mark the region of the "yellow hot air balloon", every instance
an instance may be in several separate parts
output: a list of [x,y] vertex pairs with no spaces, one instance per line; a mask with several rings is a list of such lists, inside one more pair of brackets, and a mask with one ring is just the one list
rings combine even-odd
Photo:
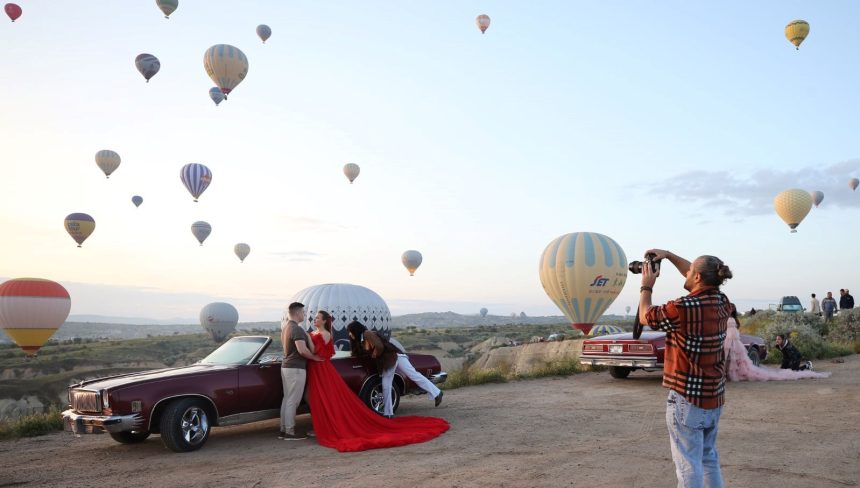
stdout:
[[83,242],[92,234],[95,228],[95,221],[90,215],[83,213],[74,213],[68,215],[64,220],[64,226],[69,234],[77,243],[79,248],[81,247]]
[[796,48],[798,51],[800,45],[805,39],[808,36],[810,28],[808,22],[798,19],[792,21],[786,25],[784,30],[785,36]]
[[813,203],[813,199],[809,192],[799,189],[788,189],[777,195],[774,200],[774,207],[776,212],[779,216],[791,229],[792,234],[796,232],[796,228],[811,210]]
[[571,322],[573,327],[587,333],[619,294],[625,284],[628,271],[625,253],[613,239],[597,233],[579,232],[560,236],[551,242],[545,249],[541,257],[539,268],[540,280],[546,293]]
[[66,320],[70,310],[70,297],[66,289],[58,283],[48,280],[33,278],[19,278],[7,281],[0,285],[0,326],[6,333],[25,353],[29,357],[35,356],[37,352]]

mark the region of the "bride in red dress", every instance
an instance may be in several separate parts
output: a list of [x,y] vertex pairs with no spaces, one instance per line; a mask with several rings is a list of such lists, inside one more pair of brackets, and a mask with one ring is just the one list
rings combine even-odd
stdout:
[[406,416],[390,419],[379,415],[366,406],[346,384],[329,360],[335,354],[331,331],[332,318],[326,311],[320,311],[314,319],[315,332],[310,334],[314,347],[314,353],[325,360],[308,362],[307,397],[311,412],[311,419],[318,443],[344,452],[393,447],[428,441],[447,431],[450,425],[443,419],[432,417]]

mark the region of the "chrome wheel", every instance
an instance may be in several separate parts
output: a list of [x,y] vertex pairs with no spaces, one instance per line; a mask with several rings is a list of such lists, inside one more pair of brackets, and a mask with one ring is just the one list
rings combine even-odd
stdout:
[[181,424],[182,435],[185,441],[190,445],[196,445],[201,443],[206,438],[209,428],[208,418],[205,411],[201,408],[194,406],[186,409],[182,417]]

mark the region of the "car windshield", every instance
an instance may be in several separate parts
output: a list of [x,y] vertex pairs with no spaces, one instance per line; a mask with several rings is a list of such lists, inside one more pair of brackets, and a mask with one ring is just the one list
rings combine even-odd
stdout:
[[783,311],[800,311],[802,310],[802,306],[798,304],[799,305],[791,304],[784,304],[782,308],[783,308]]
[[241,364],[247,364],[268,340],[268,337],[237,337],[230,340],[208,355],[208,356],[199,362],[202,364],[230,364],[234,365]]

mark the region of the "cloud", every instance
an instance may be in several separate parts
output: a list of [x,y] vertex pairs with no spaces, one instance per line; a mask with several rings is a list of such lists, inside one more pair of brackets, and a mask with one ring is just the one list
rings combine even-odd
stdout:
[[825,194],[821,207],[832,207],[855,208],[860,207],[860,198],[848,188],[849,177],[860,175],[860,160],[855,159],[825,166],[808,167],[797,170],[780,170],[766,169],[744,174],[739,172],[698,170],[680,174],[655,184],[664,195],[670,195],[684,203],[695,204],[705,209],[714,209],[722,211],[724,215],[740,220],[747,216],[770,214],[773,210],[773,199],[780,192],[789,188],[801,188],[809,191],[820,190]]

